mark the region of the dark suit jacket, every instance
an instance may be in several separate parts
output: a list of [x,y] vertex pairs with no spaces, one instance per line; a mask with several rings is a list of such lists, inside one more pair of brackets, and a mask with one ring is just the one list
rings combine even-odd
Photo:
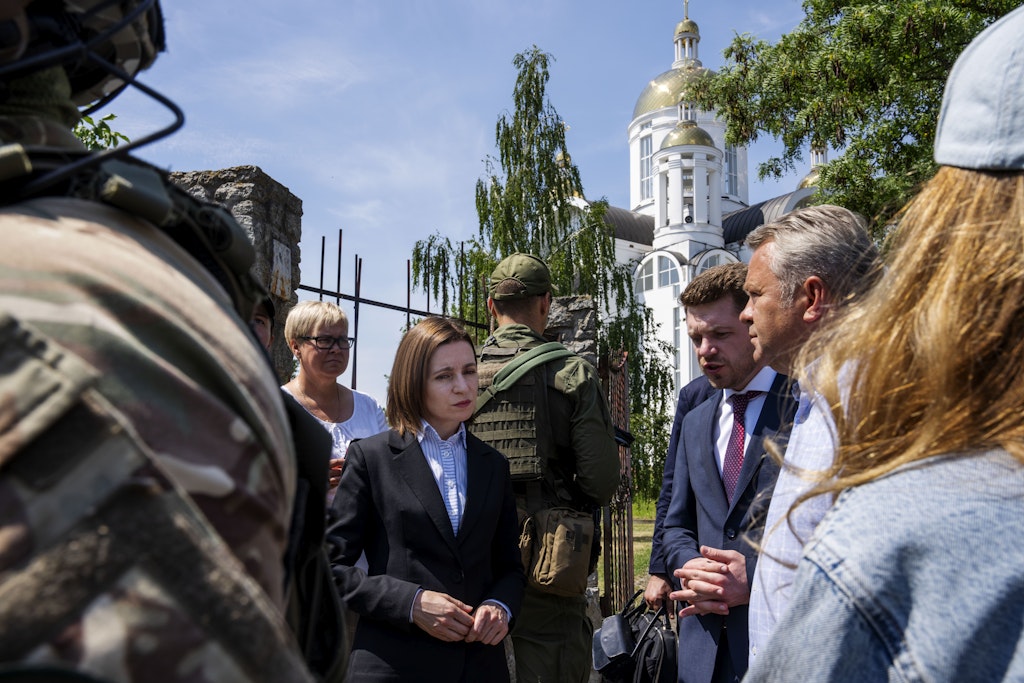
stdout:
[[717,390],[712,387],[706,376],[702,375],[684,386],[679,393],[668,447],[666,454],[661,490],[656,505],[656,515],[655,524],[652,534],[652,547],[648,573],[667,575],[670,581],[675,581],[671,576],[672,569],[668,568],[663,549],[664,523],[671,498],[676,456],[682,421],[691,410],[715,394]]
[[[507,461],[502,455],[470,434],[467,438],[467,495],[458,537],[453,533],[443,500],[415,435],[390,431],[351,443],[333,507],[337,518],[328,531],[335,582],[346,605],[360,615],[349,665],[350,679],[362,681],[407,680],[457,681],[474,680],[508,680],[504,648],[476,643],[445,643],[430,636],[410,622],[412,604],[419,588],[446,593],[476,608],[485,599],[498,599],[517,615],[525,582],[518,544],[517,516]],[[367,556],[369,572],[353,567],[363,551]]]
[[[767,505],[778,474],[778,467],[765,450],[764,441],[768,436],[781,443],[791,427],[795,405],[786,376],[778,375],[772,385],[750,439],[731,506],[727,501],[714,452],[714,435],[718,409],[725,393],[720,392],[694,409],[684,418],[677,452],[672,496],[665,522],[664,545],[667,562],[672,569],[681,567],[692,558],[700,556],[700,545],[741,552],[745,556],[748,585],[753,575],[757,554],[750,541],[760,541]],[[730,608],[728,616],[708,615],[684,618],[679,624],[679,682],[684,683],[711,683],[720,637],[727,637],[734,670],[742,677],[748,667],[747,604]]]

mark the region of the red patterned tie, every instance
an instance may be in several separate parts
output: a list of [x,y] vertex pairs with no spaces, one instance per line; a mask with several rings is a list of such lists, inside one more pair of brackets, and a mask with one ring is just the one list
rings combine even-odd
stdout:
[[723,482],[728,501],[731,505],[732,500],[744,459],[745,427],[745,414],[749,401],[765,392],[757,391],[751,391],[744,393],[734,393],[730,398],[733,408],[733,427],[723,463]]

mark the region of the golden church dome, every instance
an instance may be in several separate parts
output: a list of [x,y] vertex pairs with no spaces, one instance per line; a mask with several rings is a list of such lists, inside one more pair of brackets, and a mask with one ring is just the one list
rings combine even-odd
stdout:
[[661,74],[649,82],[640,95],[634,109],[633,120],[647,113],[668,107],[675,107],[681,101],[688,85],[694,82],[709,70],[698,64],[672,69]]
[[663,150],[667,148],[686,145],[696,145],[710,147],[717,147],[711,135],[701,128],[692,120],[686,120],[679,123],[672,132],[667,135],[659,148]]
[[697,24],[693,21],[687,18],[677,24],[674,35],[677,36],[684,33],[699,34],[699,29]]
[[818,186],[820,178],[820,174],[819,167],[813,167],[805,177],[799,182],[797,189],[804,189]]

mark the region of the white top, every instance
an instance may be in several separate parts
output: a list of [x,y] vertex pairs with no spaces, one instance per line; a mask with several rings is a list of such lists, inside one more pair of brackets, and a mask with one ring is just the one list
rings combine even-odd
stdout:
[[[322,420],[311,414],[328,432],[332,438],[332,459],[344,458],[349,444],[355,439],[364,438],[386,431],[388,427],[383,409],[373,397],[359,391],[351,390],[353,397],[353,414],[349,419],[342,422],[331,422]],[[335,489],[331,489],[328,493],[328,504],[333,498]],[[281,387],[284,391],[295,397],[286,387]]]
[[[383,409],[372,396],[358,391],[351,390],[353,397],[353,414],[349,419],[342,422],[333,422],[322,420],[311,414],[332,436],[332,458],[344,458],[349,444],[355,439],[364,438],[386,431],[388,428]],[[283,386],[282,389],[294,397],[295,395]]]

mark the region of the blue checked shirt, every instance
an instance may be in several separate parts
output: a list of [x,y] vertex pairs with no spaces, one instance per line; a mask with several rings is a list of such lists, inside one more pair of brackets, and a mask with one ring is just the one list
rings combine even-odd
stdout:
[[831,467],[836,449],[836,432],[831,413],[823,398],[800,389],[797,412],[784,458],[785,463],[779,475],[768,509],[762,546],[752,581],[748,618],[749,640],[749,662],[752,666],[758,654],[767,644],[776,624],[787,608],[796,570],[805,543],[810,540],[819,522],[833,504],[832,495],[819,496],[806,501],[788,518],[787,513],[796,499],[813,486],[815,474]]

